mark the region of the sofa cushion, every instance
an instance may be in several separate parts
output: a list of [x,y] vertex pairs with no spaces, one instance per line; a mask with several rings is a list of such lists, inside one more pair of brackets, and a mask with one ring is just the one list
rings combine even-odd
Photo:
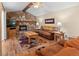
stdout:
[[39,49],[39,54],[43,56],[50,56],[54,55],[62,49],[62,46],[58,44],[53,44],[52,46],[49,42],[49,44],[46,45],[48,46],[44,46]]
[[79,49],[79,39],[77,38],[75,39],[74,39],[66,41],[64,47],[73,47]]
[[64,48],[56,54],[54,55],[57,56],[79,56],[79,50],[75,49],[77,48],[65,47],[67,48]]
[[45,30],[50,31],[54,30],[55,26],[56,28],[55,24],[46,24],[42,26],[42,29]]
[[52,34],[46,31],[40,30],[42,31],[39,31],[40,34],[46,35],[50,35]]

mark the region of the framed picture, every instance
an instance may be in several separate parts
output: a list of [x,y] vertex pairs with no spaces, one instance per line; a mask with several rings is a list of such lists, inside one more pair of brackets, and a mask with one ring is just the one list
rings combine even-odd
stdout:
[[53,18],[48,18],[50,19],[45,19],[45,24],[54,24],[55,23],[55,19]]

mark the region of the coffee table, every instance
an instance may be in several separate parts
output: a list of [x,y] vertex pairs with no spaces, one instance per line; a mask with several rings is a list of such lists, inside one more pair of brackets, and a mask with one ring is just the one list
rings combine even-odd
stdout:
[[38,33],[32,31],[28,31],[24,33],[26,37],[27,37],[29,41],[27,42],[30,43],[31,42],[31,38],[38,39]]

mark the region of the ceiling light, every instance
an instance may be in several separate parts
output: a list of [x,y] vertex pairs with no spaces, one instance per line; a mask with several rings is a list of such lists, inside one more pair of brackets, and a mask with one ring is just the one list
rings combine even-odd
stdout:
[[34,8],[39,8],[40,4],[39,2],[34,2],[33,4]]
[[34,8],[38,8],[40,6],[36,5],[35,4]]

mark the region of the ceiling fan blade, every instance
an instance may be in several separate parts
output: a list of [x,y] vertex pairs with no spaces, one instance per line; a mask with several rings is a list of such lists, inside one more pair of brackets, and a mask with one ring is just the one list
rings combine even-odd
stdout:
[[22,11],[24,12],[28,9],[34,4],[32,2],[28,4]]

